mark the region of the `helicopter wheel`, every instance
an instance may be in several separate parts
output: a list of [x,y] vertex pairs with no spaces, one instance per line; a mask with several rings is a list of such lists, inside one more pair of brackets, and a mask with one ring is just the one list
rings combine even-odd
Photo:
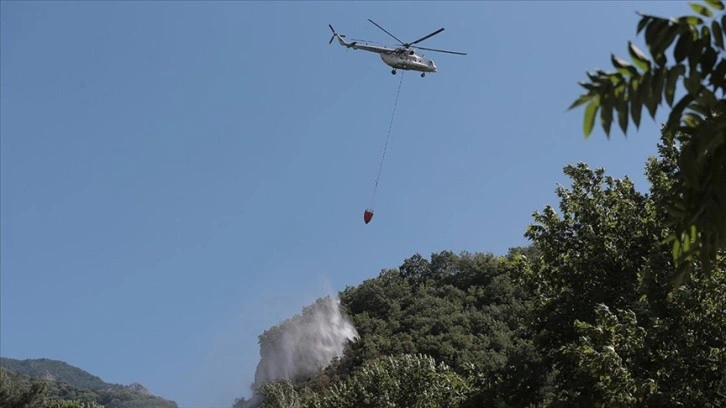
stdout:
[[396,70],[394,69],[390,72],[394,75],[396,75]]
[[421,73],[421,76],[422,78],[425,77],[425,73]]

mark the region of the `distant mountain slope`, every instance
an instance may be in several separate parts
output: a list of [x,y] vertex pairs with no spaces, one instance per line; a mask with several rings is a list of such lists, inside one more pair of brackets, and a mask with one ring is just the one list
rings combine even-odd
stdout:
[[44,380],[48,385],[45,395],[50,399],[58,399],[92,401],[102,405],[106,408],[178,408],[177,403],[153,395],[142,385],[135,383],[127,386],[116,384],[107,383],[100,378],[62,361],[46,359],[38,359],[20,360],[8,358],[0,358],[0,368],[11,375],[4,377],[10,386],[26,389],[30,387],[31,380]]
[[28,376],[32,378],[46,380],[61,382],[79,388],[83,388],[91,390],[103,390],[111,388],[124,388],[121,385],[106,383],[102,379],[87,372],[62,361],[46,359],[35,359],[19,360],[8,358],[0,358],[0,366]]

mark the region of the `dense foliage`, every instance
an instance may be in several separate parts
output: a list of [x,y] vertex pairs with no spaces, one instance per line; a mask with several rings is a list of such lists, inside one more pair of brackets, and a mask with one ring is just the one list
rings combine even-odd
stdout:
[[32,378],[51,378],[56,381],[61,382],[77,388],[83,388],[93,390],[98,390],[112,388],[124,388],[120,385],[106,383],[102,379],[87,372],[62,361],[47,359],[31,359],[21,360],[6,358],[0,358],[0,366],[13,371],[24,374]]
[[[648,55],[631,42],[627,47],[633,64],[613,55],[611,59],[615,71],[608,72],[601,70],[588,74],[589,81],[580,83],[587,90],[569,108],[587,104],[584,111],[584,130],[586,137],[592,131],[599,110],[601,124],[608,137],[615,113],[620,129],[625,133],[631,120],[638,127],[644,106],[653,119],[663,101],[672,109],[664,126],[665,143],[680,145],[675,176],[682,181],[678,193],[669,203],[670,214],[668,222],[676,227],[669,238],[673,243],[673,256],[678,261],[687,261],[699,256],[707,268],[717,259],[719,251],[726,249],[726,27],[726,8],[721,0],[707,0],[702,4],[690,3],[691,8],[698,14],[671,19],[643,14],[636,31],[643,32]],[[691,264],[684,262],[676,283],[687,277]]]
[[44,359],[30,360],[18,360],[2,358],[0,372],[0,407],[19,408],[178,408],[176,403],[152,395],[138,384],[127,386],[107,383],[85,371],[60,361]]
[[[525,234],[533,242],[530,247],[513,249],[505,256],[444,251],[425,258],[418,253],[405,260],[400,267],[382,271],[379,276],[340,292],[341,304],[359,332],[359,339],[348,344],[344,355],[313,377],[265,383],[259,396],[263,407],[330,407],[334,406],[423,407],[533,406],[714,407],[726,405],[726,261],[721,253],[706,274],[696,260],[690,281],[674,289],[669,283],[677,270],[667,238],[676,228],[668,223],[668,203],[678,191],[677,164],[678,150],[663,137],[658,158],[650,158],[645,167],[650,186],[648,193],[639,192],[628,178],[615,179],[582,163],[564,167],[572,185],[557,187],[558,207],[547,206],[533,215],[534,221]],[[239,399],[237,407],[256,405]]]
[[551,206],[534,216],[536,222],[527,232],[542,256],[531,267],[527,281],[532,289],[535,342],[544,355],[543,364],[550,386],[544,405],[565,406],[696,406],[705,407],[722,405],[726,378],[726,297],[726,279],[723,255],[719,256],[711,274],[703,274],[697,262],[691,282],[674,290],[668,283],[676,271],[666,239],[673,231],[664,225],[668,215],[664,201],[678,189],[673,174],[677,153],[671,145],[661,145],[661,159],[648,161],[647,175],[652,184],[649,196],[636,192],[628,180],[615,180],[581,165],[565,169],[574,181],[571,189],[557,189],[561,202],[559,215]]

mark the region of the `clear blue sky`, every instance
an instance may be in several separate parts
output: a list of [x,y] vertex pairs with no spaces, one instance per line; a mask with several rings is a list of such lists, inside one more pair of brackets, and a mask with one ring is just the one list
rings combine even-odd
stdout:
[[[562,167],[580,161],[606,168],[612,176],[630,175],[644,191],[643,161],[655,152],[659,126],[649,119],[626,139],[616,130],[608,143],[599,127],[588,141],[582,135],[582,110],[566,112],[588,70],[610,67],[610,51],[627,58],[627,40],[635,37],[636,10],[672,17],[690,12],[686,2],[322,2],[1,2],[1,248],[0,355],[10,358],[58,358],[117,384],[142,383],[154,393],[177,401],[181,407],[229,407],[235,397],[248,394],[259,355],[256,336],[321,296],[356,285],[418,252],[425,256],[442,250],[504,253],[511,247],[528,244],[523,235],[533,212],[555,202],[556,183],[567,183]],[[403,40],[411,41],[443,26],[447,30],[420,45],[469,52],[468,57],[427,52],[440,70],[423,78],[406,72],[372,222],[365,226],[361,216],[370,199],[399,78],[374,54],[329,45],[329,23],[347,36],[395,45],[366,19],[371,18]]]

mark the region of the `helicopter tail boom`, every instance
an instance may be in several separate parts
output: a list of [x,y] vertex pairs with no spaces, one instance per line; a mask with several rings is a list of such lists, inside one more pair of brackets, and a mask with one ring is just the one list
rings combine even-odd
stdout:
[[343,46],[350,49],[361,50],[382,54],[386,54],[391,53],[396,51],[396,49],[391,48],[372,45],[366,43],[365,40],[359,40],[353,39],[349,42],[344,39],[346,36],[342,34],[337,33],[329,23],[329,27],[333,34],[329,42],[330,45],[337,36],[337,38],[339,43]]
[[337,37],[340,44],[347,47],[351,47],[353,43],[349,43],[344,40],[345,35],[342,35],[336,32],[333,27],[329,23],[329,27],[333,33],[329,42],[330,45],[336,37]]

